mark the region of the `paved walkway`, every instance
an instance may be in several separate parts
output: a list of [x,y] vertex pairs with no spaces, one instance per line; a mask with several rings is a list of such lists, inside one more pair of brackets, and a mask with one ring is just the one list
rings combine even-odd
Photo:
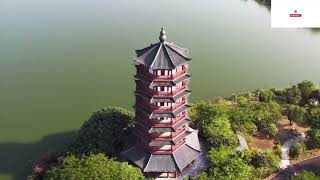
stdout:
[[243,133],[238,131],[236,131],[236,135],[237,134],[240,145],[237,149],[236,147],[236,150],[241,151],[249,149],[248,145]]
[[297,142],[303,141],[306,140],[305,134],[301,134],[303,135],[300,135],[294,138],[288,140],[283,143],[282,148],[282,159],[280,163],[280,169],[284,169],[288,167],[289,165],[290,167],[289,153],[291,146]]
[[320,173],[320,156],[318,157],[317,157],[305,160],[293,165],[294,166],[289,166],[289,167],[279,172],[276,176],[271,179],[273,180],[290,180],[292,176],[299,172],[306,170],[307,171],[312,171],[316,173]]

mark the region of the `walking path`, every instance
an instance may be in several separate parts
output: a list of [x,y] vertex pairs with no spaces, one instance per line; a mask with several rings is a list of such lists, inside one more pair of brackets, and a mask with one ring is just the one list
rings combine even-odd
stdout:
[[312,171],[316,173],[320,173],[320,156],[309,159],[305,160],[304,160],[287,168],[283,170],[282,170],[271,179],[274,180],[282,180],[291,179],[292,176],[299,172],[304,171]]
[[241,151],[249,149],[248,145],[243,133],[238,131],[236,131],[236,135],[237,134],[240,145],[238,148],[236,148],[237,151]]
[[301,134],[303,135],[300,135],[294,138],[288,140],[283,143],[282,148],[282,156],[281,154],[282,158],[280,164],[280,169],[284,169],[288,167],[290,165],[289,154],[289,153],[291,146],[297,142],[303,141],[307,139],[306,138],[305,134]]

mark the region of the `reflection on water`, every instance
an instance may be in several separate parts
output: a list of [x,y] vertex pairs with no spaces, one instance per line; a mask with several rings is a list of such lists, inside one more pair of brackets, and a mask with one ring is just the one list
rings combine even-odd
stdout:
[[[46,148],[56,145],[50,141],[33,146],[31,142],[39,142],[45,135],[77,129],[95,110],[107,105],[121,106],[130,109],[134,103],[134,49],[142,48],[158,41],[160,26],[166,26],[168,40],[176,45],[189,48],[192,58],[190,69],[192,75],[190,86],[192,91],[191,102],[202,99],[213,98],[261,88],[284,87],[305,79],[319,83],[320,35],[296,29],[270,29],[270,12],[253,0],[244,1],[238,0],[200,0],[196,1],[172,0],[151,1],[147,0],[89,0],[46,0],[30,0],[26,1],[12,0],[2,0],[0,6],[0,142],[2,154],[10,154],[11,149],[20,154],[18,163],[39,156],[42,152],[40,145]],[[12,173],[14,166],[10,164],[10,170],[6,169],[5,161],[0,161],[0,174]],[[24,153],[23,147],[27,147],[28,153]]]

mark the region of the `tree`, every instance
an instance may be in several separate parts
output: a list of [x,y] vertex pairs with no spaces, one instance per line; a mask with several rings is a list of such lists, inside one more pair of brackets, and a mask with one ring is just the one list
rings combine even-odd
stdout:
[[145,179],[140,169],[134,167],[125,163],[121,163],[110,159],[106,157],[102,153],[94,155],[92,154],[88,156],[84,156],[81,158],[77,158],[76,156],[72,155],[65,157],[61,165],[54,166],[49,169],[46,174],[44,180],[52,180],[59,179],[63,180],[94,179],[102,179],[109,180],[120,179],[141,180]]
[[310,95],[313,91],[317,89],[316,85],[313,82],[305,80],[303,81],[299,83],[298,82],[298,87],[301,93],[301,96],[304,103],[306,103]]
[[320,176],[318,176],[314,173],[310,171],[303,171],[301,172],[300,172],[296,175],[294,175],[290,178],[293,180],[320,180]]
[[281,108],[279,104],[272,102],[270,103],[257,103],[253,110],[254,114],[254,122],[256,125],[259,131],[266,134],[271,137],[272,137],[277,133],[277,129],[275,124],[281,117]]
[[190,118],[191,116],[192,121],[190,125],[191,126],[196,129],[199,129],[201,133],[202,131],[202,129],[208,124],[216,117],[227,114],[227,113],[230,109],[230,106],[228,105],[223,101],[209,102],[211,101],[201,101],[203,102],[196,103],[192,106],[189,112]]
[[255,169],[253,173],[260,179],[263,179],[278,170],[280,161],[281,159],[281,151],[279,155],[278,153],[279,153],[277,148],[273,150],[264,151],[257,149],[251,149],[244,151],[240,152],[241,157],[246,163],[250,165]]
[[251,135],[257,132],[257,127],[254,123],[253,116],[253,112],[249,109],[238,107],[233,107],[229,112],[229,118],[231,125],[232,129],[235,131],[239,131],[247,133]]
[[301,100],[302,96],[301,98],[301,93],[300,89],[296,86],[295,85],[293,86],[292,87],[287,89],[286,91],[286,95],[287,101],[289,104],[299,104]]
[[85,154],[94,153],[98,153],[102,152],[107,154],[109,156],[115,156],[121,150],[123,138],[126,136],[127,129],[131,127],[133,123],[134,114],[122,108],[109,106],[100,110],[96,112],[91,116],[89,120],[84,123],[78,132],[76,139],[71,145],[69,151],[78,155]]
[[248,179],[252,179],[252,170],[251,166],[247,165],[232,148],[223,146],[219,147],[220,148],[210,150],[208,153],[209,168],[208,171],[208,179],[221,180],[221,179],[228,180],[242,179],[244,180]]
[[215,118],[203,128],[203,134],[210,146],[215,148],[220,146],[222,145],[227,146],[236,147],[238,143],[237,137],[231,129],[231,126],[227,117],[225,116],[221,116]]
[[289,105],[288,108],[288,118],[290,122],[291,125],[294,120],[294,122],[298,122],[302,123],[304,121],[304,117],[306,113],[306,112],[305,108],[299,106],[293,105]]
[[290,149],[289,154],[291,156],[295,158],[298,158],[301,154],[303,152],[306,150],[306,146],[304,142],[298,142],[294,144],[293,144]]
[[320,129],[312,128],[307,132],[307,134],[309,137],[313,147],[316,148],[320,148]]
[[260,130],[268,136],[272,138],[273,137],[278,133],[278,130],[275,124],[273,123],[268,124],[265,128],[261,129],[263,130]]
[[312,128],[319,128],[320,130],[320,107],[310,107],[307,112],[306,115],[306,119],[308,123],[309,123]]
[[272,101],[273,97],[273,92],[269,90],[259,90],[258,96],[259,94],[259,100],[260,102],[264,102],[268,103]]

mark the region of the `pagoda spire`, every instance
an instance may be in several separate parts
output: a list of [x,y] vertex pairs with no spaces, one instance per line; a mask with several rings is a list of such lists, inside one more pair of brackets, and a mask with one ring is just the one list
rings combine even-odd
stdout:
[[159,39],[162,44],[166,39],[167,38],[166,33],[164,29],[164,27],[162,27],[160,33]]

